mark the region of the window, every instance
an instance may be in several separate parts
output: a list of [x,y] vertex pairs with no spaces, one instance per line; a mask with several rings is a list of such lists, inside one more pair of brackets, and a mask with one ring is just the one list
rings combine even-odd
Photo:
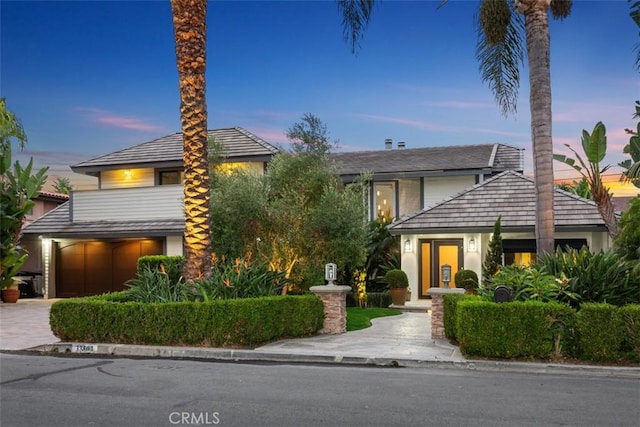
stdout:
[[167,170],[163,171],[158,171],[158,185],[173,185],[182,184],[184,179],[184,172],[179,170]]
[[393,220],[396,216],[396,190],[395,183],[391,182],[378,182],[373,184],[373,207],[372,211],[375,219]]

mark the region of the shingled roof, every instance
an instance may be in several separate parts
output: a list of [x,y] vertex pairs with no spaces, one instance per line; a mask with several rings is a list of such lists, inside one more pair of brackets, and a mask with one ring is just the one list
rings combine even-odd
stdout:
[[[503,231],[517,232],[522,231],[533,232],[535,225],[535,210],[536,206],[534,181],[515,171],[506,171],[498,175],[471,187],[435,205],[392,223],[389,227],[391,234],[408,234],[450,232],[491,232],[497,217],[501,216],[501,227]],[[555,224],[557,231],[606,231],[603,221],[594,202],[556,188],[554,194]]]
[[494,174],[507,170],[523,171],[523,149],[498,143],[493,144],[464,145],[437,147],[410,148],[338,153],[332,153],[331,158],[341,165],[341,176],[356,176],[366,171],[373,173],[374,177],[389,176],[398,177],[427,176],[431,172],[435,175],[440,175],[444,172],[467,171],[471,173],[481,172]]
[[145,236],[146,237],[176,235],[182,234],[184,230],[184,219],[157,219],[145,221],[93,221],[71,222],[69,212],[70,202],[65,202],[28,225],[23,230],[23,234],[27,235],[32,234],[45,236],[54,236],[58,238],[116,238]]
[[[181,166],[183,162],[183,146],[182,133],[175,133],[114,152],[72,165],[71,169],[75,172],[89,174],[103,170],[130,167]],[[268,161],[279,149],[253,134],[239,127],[222,129],[209,130],[207,135],[215,137],[217,141],[221,143],[225,149],[225,156],[232,161]]]

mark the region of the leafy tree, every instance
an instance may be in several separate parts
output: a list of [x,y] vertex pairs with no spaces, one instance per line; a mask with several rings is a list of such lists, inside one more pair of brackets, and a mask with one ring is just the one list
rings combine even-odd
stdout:
[[588,182],[586,178],[582,177],[580,181],[575,181],[575,180],[571,183],[565,183],[558,185],[558,188],[586,199],[593,200],[593,196],[591,194]]
[[301,122],[295,123],[292,127],[287,130],[286,135],[292,144],[292,152],[297,153],[328,154],[332,148],[337,147],[337,142],[330,142],[326,125],[316,116],[310,113],[305,113]]
[[615,251],[622,259],[630,261],[636,261],[638,270],[640,267],[640,197],[636,197],[630,201],[628,210],[623,213],[620,222],[620,229],[615,241]]
[[174,34],[176,46],[176,60],[179,77],[180,111],[183,138],[185,230],[184,235],[185,263],[183,272],[185,280],[190,281],[210,272],[211,235],[210,230],[210,180],[207,147],[207,113],[205,93],[206,43],[206,0],[171,0]]
[[21,150],[25,145],[27,138],[21,123],[13,113],[6,109],[6,103],[4,97],[0,101],[0,288],[4,288],[13,284],[13,278],[20,270],[29,255],[20,245],[21,232],[24,218],[28,212],[34,205],[33,199],[39,192],[47,178],[45,174],[48,168],[42,168],[37,171],[33,172],[33,159],[31,159],[26,167],[22,167],[17,160],[12,166],[11,147],[11,142],[13,138],[17,139]]
[[606,154],[607,147],[606,128],[602,122],[598,122],[590,135],[585,129],[582,134],[582,147],[586,157],[586,163],[583,159],[569,144],[565,144],[575,155],[578,163],[573,159],[561,154],[554,154],[554,159],[564,163],[571,167],[581,174],[588,184],[591,193],[609,233],[614,238],[618,230],[615,212],[615,207],[612,200],[612,196],[608,188],[603,185],[602,176],[610,167],[610,165],[599,166]]
[[56,178],[53,184],[53,188],[55,192],[62,194],[70,194],[70,193],[73,189],[73,188],[69,179],[70,178],[64,177],[56,177]]
[[[632,158],[619,163],[619,166],[625,169],[621,177],[622,181],[631,182],[637,187],[640,188],[640,121],[637,122],[636,130],[629,129],[625,129],[625,132],[631,136],[628,144],[624,147],[623,152],[629,155]],[[636,101],[634,118],[640,119],[640,101]],[[638,3],[640,6],[640,1]]]
[[[553,18],[562,19],[570,15],[573,0],[517,0],[512,3],[507,0],[481,0],[478,13],[478,37],[476,53],[483,81],[488,82],[503,113],[515,112],[520,79],[520,68],[524,62],[524,45],[529,70],[531,123],[536,191],[536,237],[538,254],[552,253],[554,248],[553,173],[552,114],[551,106],[550,45],[548,14],[550,8]],[[338,4],[343,16],[344,35],[351,43],[354,52],[374,10],[374,0],[340,0]],[[441,5],[449,1],[442,0]]]
[[392,221],[390,218],[381,217],[376,220],[369,222],[366,247],[367,253],[365,265],[365,269],[369,283],[381,282],[385,274],[388,270],[400,268],[400,237],[391,235],[387,227]]
[[500,271],[500,268],[503,264],[503,249],[501,233],[501,217],[500,215],[494,224],[493,234],[489,242],[488,250],[482,267],[483,285],[485,285],[490,282],[493,276]]

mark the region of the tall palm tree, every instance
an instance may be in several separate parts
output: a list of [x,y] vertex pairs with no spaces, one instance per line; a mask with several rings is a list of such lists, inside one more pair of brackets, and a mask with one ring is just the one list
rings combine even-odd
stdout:
[[[553,178],[553,157],[550,70],[550,47],[548,17],[549,8],[554,17],[562,19],[570,14],[573,0],[481,0],[478,16],[479,34],[476,56],[480,63],[481,74],[484,81],[488,82],[504,115],[515,111],[518,91],[520,83],[520,67],[524,61],[524,46],[525,41],[529,68],[531,122],[535,180],[536,184],[536,229],[537,251],[539,255],[553,252],[554,246]],[[344,35],[355,50],[373,12],[374,0],[338,0],[343,15]],[[441,5],[449,1],[442,0]]]
[[211,245],[210,220],[210,182],[207,147],[207,114],[205,94],[206,42],[206,16],[207,0],[171,0],[178,72],[179,76],[180,111],[183,139],[185,229],[184,234],[185,260],[183,275],[188,282],[209,272]]

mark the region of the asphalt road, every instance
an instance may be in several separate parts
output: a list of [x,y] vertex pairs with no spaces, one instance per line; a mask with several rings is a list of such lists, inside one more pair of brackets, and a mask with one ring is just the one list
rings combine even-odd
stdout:
[[452,369],[396,368],[222,363],[182,360],[66,357],[17,354],[0,354],[0,423],[2,427],[25,426],[141,426],[202,425],[241,426],[633,426],[640,426],[640,379],[593,377],[586,375],[562,375],[486,372]]

